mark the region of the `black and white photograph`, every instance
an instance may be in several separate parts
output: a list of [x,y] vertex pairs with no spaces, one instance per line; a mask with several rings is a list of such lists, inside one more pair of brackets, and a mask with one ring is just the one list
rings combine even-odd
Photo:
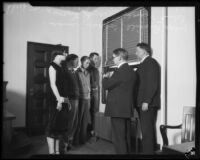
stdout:
[[138,158],[148,156],[157,157],[178,156],[189,159],[200,155],[199,120],[199,84],[198,80],[199,72],[198,68],[199,64],[197,53],[199,40],[199,20],[196,3],[186,6],[161,4],[157,5],[132,4],[122,5],[68,5],[57,1],[53,3],[13,2],[3,2],[3,24],[3,53],[3,92],[1,157],[7,159],[21,159],[43,157],[55,158],[94,157],[121,157]]

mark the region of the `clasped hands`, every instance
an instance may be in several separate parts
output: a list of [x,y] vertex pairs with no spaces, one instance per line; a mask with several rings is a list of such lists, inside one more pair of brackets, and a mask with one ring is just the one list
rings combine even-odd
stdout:
[[103,73],[103,78],[110,78],[112,76],[113,72],[108,72],[104,74]]
[[70,111],[71,109],[71,105],[69,99],[65,97],[60,97],[56,100],[58,101],[57,104],[56,110],[57,108],[60,112],[61,111],[63,106],[62,107],[62,103],[68,103],[69,105],[68,106]]
[[142,103],[142,111],[147,111],[149,107],[148,104],[149,103]]

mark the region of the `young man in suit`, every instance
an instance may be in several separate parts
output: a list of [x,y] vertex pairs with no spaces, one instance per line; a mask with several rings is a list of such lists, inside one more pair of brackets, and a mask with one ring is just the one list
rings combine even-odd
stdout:
[[75,71],[75,68],[77,68],[79,61],[79,57],[75,54],[69,54],[66,59],[65,64],[65,77],[62,78],[65,78],[66,82],[65,90],[72,108],[70,112],[68,114],[68,121],[66,122],[68,125],[68,131],[67,136],[69,137],[65,141],[66,148],[65,149],[69,150],[75,147],[73,145],[78,143],[77,140],[78,123],[79,101],[79,82],[78,77]]
[[130,119],[133,113],[133,92],[135,84],[136,76],[134,72],[131,68],[126,61],[127,61],[128,57],[128,53],[125,49],[121,48],[120,48],[113,50],[113,59],[114,63],[117,67],[117,71],[114,71],[113,75],[108,74],[108,73],[103,75],[102,85],[104,89],[108,90],[107,100],[106,105],[105,112],[105,116],[107,116],[111,117],[112,135],[112,141],[114,145],[117,154],[125,154],[130,153]]
[[139,108],[139,112],[141,124],[142,136],[142,150],[144,154],[153,154],[155,149],[156,136],[155,135],[155,126],[156,120],[157,110],[160,106],[160,69],[159,65],[157,61],[151,57],[151,49],[148,44],[144,43],[138,43],[137,46],[136,50],[136,54],[140,60],[140,64],[137,70],[138,78],[139,82],[137,100],[137,105]]

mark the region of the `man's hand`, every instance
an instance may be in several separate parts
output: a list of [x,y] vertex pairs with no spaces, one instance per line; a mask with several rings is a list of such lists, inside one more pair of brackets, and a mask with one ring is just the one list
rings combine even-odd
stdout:
[[148,109],[148,103],[142,103],[142,111],[147,111]]
[[109,73],[105,73],[107,74],[103,74],[103,78],[108,78],[109,77]]
[[112,76],[113,72],[108,72],[105,74],[103,74],[103,78],[110,78]]
[[57,107],[56,110],[57,108],[60,112],[62,109],[62,103],[57,102],[59,103],[57,103]]

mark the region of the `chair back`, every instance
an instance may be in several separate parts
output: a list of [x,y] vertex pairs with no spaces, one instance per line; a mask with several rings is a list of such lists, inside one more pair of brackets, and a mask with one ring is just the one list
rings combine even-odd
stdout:
[[183,121],[182,125],[181,140],[182,144],[184,142],[189,142],[194,140],[195,138],[195,107],[184,107],[183,110]]

